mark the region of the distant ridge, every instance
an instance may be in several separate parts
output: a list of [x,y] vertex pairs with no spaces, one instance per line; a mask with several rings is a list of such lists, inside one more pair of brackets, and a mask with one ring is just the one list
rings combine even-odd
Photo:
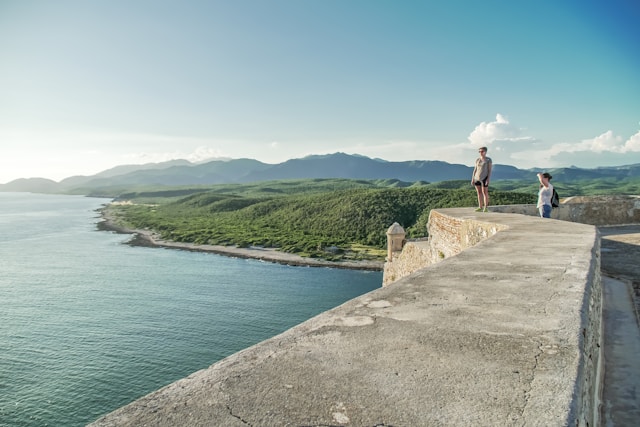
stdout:
[[[0,191],[79,194],[95,193],[103,189],[112,191],[116,188],[130,188],[146,186],[177,186],[259,182],[272,180],[336,178],[353,179],[395,179],[408,182],[435,182],[457,180],[470,180],[473,167],[439,161],[418,160],[395,162],[338,152],[325,155],[313,155],[276,164],[268,164],[252,159],[213,160],[208,162],[196,164],[183,160],[137,165],[121,165],[90,176],[73,176],[58,182],[42,178],[17,179],[6,184],[0,184]],[[617,179],[640,177],[640,163],[625,166],[584,169],[574,167],[549,169],[555,179],[570,180],[610,178]],[[512,166],[496,164],[492,176],[492,180],[523,179],[534,179],[537,169],[523,170]]]
[[46,193],[56,193],[59,189],[59,184],[52,180],[43,178],[20,178],[0,186],[0,191],[5,192],[23,192]]

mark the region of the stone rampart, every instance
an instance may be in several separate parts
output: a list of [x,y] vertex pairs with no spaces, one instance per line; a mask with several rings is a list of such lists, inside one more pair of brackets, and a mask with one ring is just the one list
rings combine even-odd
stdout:
[[[640,196],[576,196],[563,199],[559,207],[552,210],[552,218],[567,221],[599,226],[604,225],[619,225],[640,223]],[[538,210],[535,205],[504,205],[490,207],[491,212],[512,213],[518,213],[533,216],[538,216]]]
[[434,232],[428,241],[406,243],[401,255],[395,250],[392,261],[401,263],[406,249],[408,257],[430,260],[410,273],[410,262],[405,262],[407,276],[319,315],[279,335],[229,357],[130,404],[96,421],[95,426],[181,425],[200,426],[301,426],[305,425],[380,426],[480,425],[485,426],[598,426],[598,397],[600,388],[602,296],[600,270],[600,237],[595,226],[510,213],[479,213],[470,208],[433,210],[429,226]]
[[[577,331],[582,335],[576,345],[576,350],[580,357],[575,366],[575,395],[568,416],[578,425],[596,425],[598,421],[601,360],[602,320],[602,286],[599,259],[599,239],[596,239],[592,248],[592,261],[589,268],[585,270],[584,282],[580,285],[585,291],[579,309],[580,327]],[[429,240],[407,241],[402,251],[396,254],[392,261],[385,263],[383,286],[388,286],[401,277],[408,276],[425,267],[453,256],[510,227],[506,224],[480,220],[477,216],[467,217],[451,215],[449,209],[431,211],[429,221]],[[613,209],[595,209],[582,203],[578,205],[566,206],[562,211],[564,216],[572,215],[577,218],[576,212],[589,214],[589,220],[599,224],[610,223],[606,219],[593,214],[593,211],[606,213]],[[514,205],[493,207],[491,212],[512,212],[532,216],[537,215],[537,209],[530,205]],[[623,217],[619,215],[613,219],[618,220]],[[535,221],[546,221],[537,217]],[[509,263],[508,253],[505,262]],[[634,212],[627,209],[627,213]]]
[[[406,241],[401,249],[395,251],[393,257],[388,257],[384,266],[383,287],[424,267],[455,255],[503,229],[500,225],[480,220],[463,220],[442,215],[439,210],[431,211],[428,227],[429,239],[423,239]],[[551,218],[566,221],[599,226],[633,224],[640,223],[640,196],[606,196],[584,197],[564,198],[559,208],[553,209]],[[512,213],[538,217],[539,213],[535,205],[528,204],[524,205],[503,205],[490,207],[490,212]]]
[[420,269],[444,259],[455,255],[504,229],[504,225],[481,220],[466,220],[444,214],[437,210],[431,210],[428,226],[430,238],[405,242],[401,250],[394,252],[394,257],[387,257],[387,261],[384,266],[383,279],[383,287]]

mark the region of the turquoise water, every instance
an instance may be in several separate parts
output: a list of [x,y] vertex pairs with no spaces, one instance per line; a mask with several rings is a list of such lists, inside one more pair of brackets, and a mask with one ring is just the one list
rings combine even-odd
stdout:
[[226,356],[279,333],[315,315],[381,286],[382,273],[321,268],[294,267],[194,252],[123,245],[131,237],[97,230],[98,208],[109,200],[72,196],[0,193],[0,426],[81,426],[139,397],[215,362]]

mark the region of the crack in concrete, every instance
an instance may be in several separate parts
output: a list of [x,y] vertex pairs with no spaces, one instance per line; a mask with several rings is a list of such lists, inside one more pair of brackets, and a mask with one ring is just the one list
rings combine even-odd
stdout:
[[233,413],[233,412],[232,408],[228,405],[226,405],[228,411],[231,416],[237,419],[244,424],[249,426],[253,426],[251,423],[245,420],[241,417]]
[[[535,379],[541,355],[545,352],[542,350],[543,344],[540,342],[536,341],[538,352],[535,354],[533,367],[531,369],[531,375],[527,382],[526,380],[527,387],[523,391],[523,397],[524,403],[519,415],[520,418],[523,419],[525,415],[526,410],[529,403],[529,399],[530,393],[532,389],[532,384]],[[522,373],[518,372],[518,377],[523,377]]]

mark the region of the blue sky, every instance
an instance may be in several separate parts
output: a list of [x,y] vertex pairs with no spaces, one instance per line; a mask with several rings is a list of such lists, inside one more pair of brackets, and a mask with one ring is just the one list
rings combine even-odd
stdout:
[[21,177],[44,177],[57,180],[74,175],[91,175],[116,165],[155,162],[178,158],[199,161],[211,158],[252,158],[272,164],[312,154],[343,152],[393,160],[437,160],[472,165],[479,146],[487,146],[494,162],[523,168],[568,166],[591,167],[640,163],[640,3],[635,0],[410,1],[406,0],[286,0],[180,1],[150,0],[0,0],[0,184]]

